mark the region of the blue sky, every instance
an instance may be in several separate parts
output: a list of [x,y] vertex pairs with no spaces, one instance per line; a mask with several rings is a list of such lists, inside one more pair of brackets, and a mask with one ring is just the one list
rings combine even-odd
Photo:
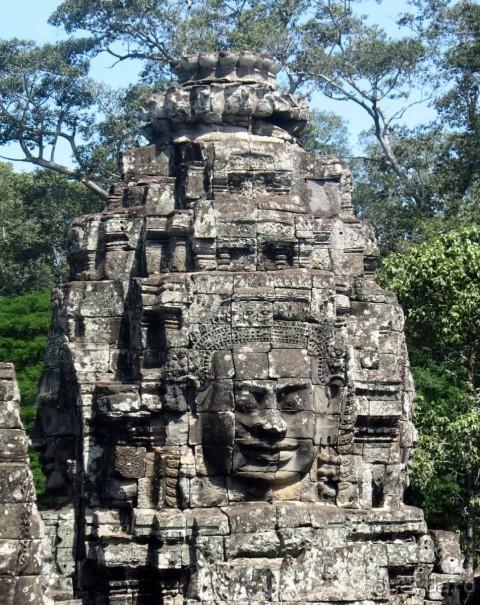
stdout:
[[[8,0],[0,0],[2,4],[2,18],[0,22],[0,38],[11,38],[15,37],[35,40],[40,43],[51,42],[61,39],[63,34],[60,29],[50,26],[47,22],[48,18],[61,3],[61,0],[17,0],[12,2]],[[380,22],[393,36],[396,30],[395,19],[395,14],[405,8],[407,4],[406,0],[385,0],[380,7],[375,0],[363,0],[362,12],[375,14],[375,19]],[[135,79],[137,72],[133,63],[126,65],[118,65],[111,69],[112,59],[104,56],[103,60],[98,61],[92,72],[93,77],[113,85],[120,85],[125,83],[125,78],[131,81]]]
[[[0,38],[6,39],[14,37],[24,39],[30,39],[40,43],[54,42],[66,36],[60,29],[49,25],[47,21],[56,8],[61,4],[61,0],[17,0],[13,2],[6,0],[0,0],[0,3],[7,5],[2,6],[2,18],[0,22]],[[127,82],[134,81],[138,72],[135,68],[135,64],[131,62],[115,66],[115,68],[110,68],[114,60],[110,57],[105,56],[97,60],[92,71],[93,77],[113,86],[122,86]]]
[[[39,43],[53,42],[62,38],[62,31],[47,24],[48,18],[61,2],[61,0],[17,0],[13,2],[6,0],[2,1],[2,18],[0,22],[0,38],[21,38],[32,39]],[[352,103],[341,103],[327,100],[316,94],[312,97],[312,104],[320,109],[337,112],[348,120],[353,145],[355,143],[359,133],[371,126],[369,119],[365,112]],[[105,56],[96,60],[92,69],[91,76],[112,86],[121,86],[135,81],[138,73],[136,63],[129,62],[111,67],[113,60],[109,57]],[[395,15],[407,7],[407,0],[385,0],[380,7],[375,0],[363,0],[362,12],[373,16],[374,20],[381,24],[392,35],[396,34]],[[412,125],[417,122],[426,121],[434,115],[425,105],[417,105],[408,112],[405,117],[408,124]],[[16,157],[14,148],[10,147],[7,154]],[[29,169],[27,164],[17,164],[20,169]]]

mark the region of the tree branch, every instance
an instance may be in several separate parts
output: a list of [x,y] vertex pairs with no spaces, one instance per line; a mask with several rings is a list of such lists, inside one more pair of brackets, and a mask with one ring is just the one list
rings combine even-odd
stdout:
[[27,160],[19,160],[22,161],[28,161],[33,164],[41,167],[46,168],[67,176],[72,177],[84,185],[97,196],[106,201],[108,200],[109,196],[108,192],[91,180],[78,174],[78,172],[73,169],[45,159],[40,157],[36,158],[30,154],[31,159]]

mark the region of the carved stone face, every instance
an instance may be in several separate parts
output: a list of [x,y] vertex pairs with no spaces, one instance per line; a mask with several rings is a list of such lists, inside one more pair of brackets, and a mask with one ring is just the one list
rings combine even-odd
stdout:
[[[207,412],[202,414],[203,446],[207,461],[217,471],[242,479],[266,482],[272,485],[295,481],[309,470],[315,453],[315,416],[313,406],[313,389],[310,377],[310,359],[305,350],[287,349],[261,353],[245,353],[233,356],[235,363],[235,373],[233,379],[215,378],[210,385],[204,408]],[[213,364],[214,376],[225,374],[225,363],[220,364],[218,355]],[[222,361],[229,358],[228,352]]]

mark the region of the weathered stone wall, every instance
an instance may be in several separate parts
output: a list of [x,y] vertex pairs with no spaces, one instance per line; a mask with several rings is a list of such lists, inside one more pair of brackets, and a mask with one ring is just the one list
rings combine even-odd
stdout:
[[[71,279],[53,294],[54,317],[40,393],[36,437],[41,445],[49,489],[73,528],[75,558],[68,560],[68,549],[56,548],[55,555],[64,588],[87,605],[304,602],[361,605],[384,603],[419,605],[440,603],[443,581],[461,579],[459,553],[452,549],[453,567],[445,569],[419,511],[403,505],[408,463],[416,435],[411,420],[414,393],[403,334],[403,316],[394,296],[378,287],[373,276],[379,254],[371,225],[355,217],[351,205],[352,180],[348,167],[335,157],[306,154],[296,142],[309,116],[305,101],[275,90],[276,65],[270,58],[246,53],[206,53],[185,58],[177,67],[180,83],[144,100],[145,132],[152,144],[121,154],[123,182],[114,186],[105,212],[77,219],[70,238]],[[51,528],[61,527],[55,514],[46,513]]]
[[35,503],[36,498],[31,474],[28,465],[28,441],[19,416],[20,397],[12,364],[0,363],[0,602],[4,605],[49,605],[54,602],[50,599],[49,580],[51,571],[50,562],[50,544],[45,535],[44,527]]

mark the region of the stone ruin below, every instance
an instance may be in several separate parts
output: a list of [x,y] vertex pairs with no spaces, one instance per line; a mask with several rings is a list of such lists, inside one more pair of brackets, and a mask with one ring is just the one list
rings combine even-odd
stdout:
[[[42,514],[52,553],[36,570],[12,564],[11,583],[36,573],[34,598],[26,600],[7,599],[6,604],[62,602],[67,605],[250,605],[274,603],[340,605],[433,605],[443,603],[442,587],[462,579],[462,560],[455,535],[427,530],[422,511],[405,505],[403,499],[415,430],[411,421],[414,392],[405,345],[402,313],[393,294],[383,291],[374,280],[378,251],[372,227],[354,215],[351,203],[352,179],[347,165],[337,158],[307,153],[296,143],[309,118],[306,100],[274,90],[278,65],[266,56],[242,53],[206,53],[185,57],[176,67],[179,83],[142,101],[146,134],[152,144],[121,154],[122,183],[113,186],[104,212],[77,219],[70,237],[70,280],[53,291],[53,318],[34,434],[55,506]],[[0,430],[2,441],[19,438],[18,457],[2,449],[0,473],[14,464],[25,474],[25,441],[15,420]],[[7,510],[35,507],[14,480],[1,494],[11,494]],[[1,536],[1,548],[20,540],[27,536],[22,531]],[[45,565],[50,565],[48,588],[45,583]],[[33,538],[41,543],[41,526]]]
[[28,465],[28,440],[20,421],[19,412],[20,396],[12,364],[0,363],[0,604],[5,605],[46,605],[50,575],[50,544],[45,532],[43,523],[35,503],[35,492],[32,478]]

